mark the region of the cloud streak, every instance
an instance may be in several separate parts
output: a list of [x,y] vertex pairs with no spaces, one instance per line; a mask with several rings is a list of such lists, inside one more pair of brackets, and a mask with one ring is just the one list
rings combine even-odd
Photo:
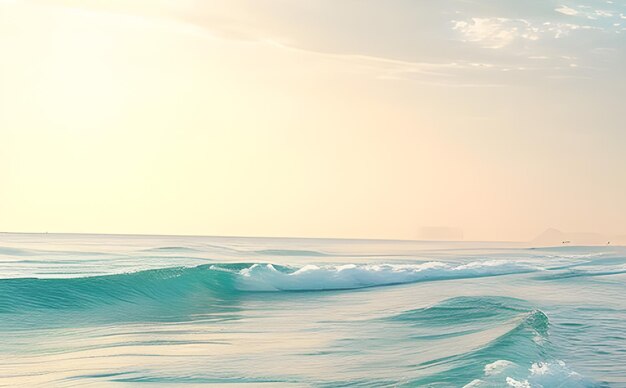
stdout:
[[565,15],[573,16],[578,14],[578,11],[572,8],[563,5],[558,8],[555,9],[555,11]]
[[468,20],[453,21],[453,29],[461,33],[464,41],[477,43],[484,47],[497,49],[507,46],[518,39],[531,40],[538,40],[540,36],[540,30],[525,19],[513,19],[498,17],[492,18],[472,18]]

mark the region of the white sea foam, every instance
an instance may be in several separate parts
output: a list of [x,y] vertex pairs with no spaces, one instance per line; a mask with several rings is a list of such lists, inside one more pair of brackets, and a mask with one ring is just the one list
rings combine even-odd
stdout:
[[578,373],[573,371],[562,361],[558,360],[547,362],[535,362],[528,368],[506,360],[499,360],[484,366],[484,377],[481,379],[475,379],[463,388],[493,387],[491,386],[507,386],[515,388],[530,388],[565,387],[585,387],[594,386],[593,382]]
[[463,386],[463,388],[472,388],[479,387],[484,383],[482,380],[478,379],[474,379],[469,383]]
[[485,375],[489,376],[491,375],[495,375],[501,373],[502,371],[510,366],[511,366],[515,364],[511,362],[506,360],[499,360],[492,363],[485,365],[484,370]]
[[559,384],[565,384],[562,386],[575,387],[587,387],[592,383],[588,379],[576,372],[571,370],[564,362],[560,360],[555,361],[546,363],[546,362],[533,363],[530,369],[530,375],[528,379],[532,386],[540,386],[545,387],[556,386]]
[[417,282],[421,281],[468,278],[530,272],[538,269],[527,264],[498,260],[491,260],[458,265],[451,265],[440,262],[429,262],[418,264],[396,265],[392,264],[362,265],[351,264],[335,266],[326,266],[308,265],[291,272],[280,270],[270,264],[255,264],[250,267],[240,271],[237,286],[240,290],[249,291],[293,291],[350,289]]
[[520,381],[513,379],[515,378],[507,377],[506,380],[507,385],[514,388],[531,388],[531,387],[530,383],[526,380]]

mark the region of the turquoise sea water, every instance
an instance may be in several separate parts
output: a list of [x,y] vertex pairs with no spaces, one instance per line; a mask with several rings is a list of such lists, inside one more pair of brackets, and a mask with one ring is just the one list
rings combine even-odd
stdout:
[[0,386],[124,386],[142,382],[144,386],[224,385],[341,387],[345,386],[468,387],[583,387],[626,386],[626,247],[538,247],[505,243],[459,243],[347,240],[23,234],[0,234]]

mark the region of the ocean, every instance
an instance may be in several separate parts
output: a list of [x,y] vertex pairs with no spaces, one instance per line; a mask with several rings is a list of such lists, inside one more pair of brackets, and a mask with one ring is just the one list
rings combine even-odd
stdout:
[[0,386],[128,386],[192,386],[405,387],[626,387],[626,248],[614,246],[586,247],[575,246],[537,247],[516,243],[426,242],[369,240],[92,235],[66,234],[0,234]]

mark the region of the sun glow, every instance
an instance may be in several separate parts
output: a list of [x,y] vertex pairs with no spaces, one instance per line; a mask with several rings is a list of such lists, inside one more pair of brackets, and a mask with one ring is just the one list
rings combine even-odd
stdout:
[[[421,230],[451,230],[467,239],[529,239],[550,225],[565,230],[591,229],[609,233],[626,228],[616,209],[626,210],[620,201],[626,185],[612,178],[623,161],[615,99],[591,99],[599,86],[608,97],[619,92],[620,82],[589,85],[589,59],[546,44],[597,32],[602,23],[585,30],[572,20],[539,24],[531,19],[460,13],[443,20],[428,18],[417,24],[397,15],[422,15],[409,12],[386,14],[367,7],[351,9],[336,3],[337,18],[351,17],[350,29],[335,20],[332,28],[302,28],[295,24],[321,23],[317,8],[292,9],[291,17],[276,18],[270,4],[242,1],[224,2],[69,1],[0,3],[0,156],[2,188],[0,192],[0,230],[37,230],[193,234],[418,238]],[[363,20],[379,22],[385,34],[395,34],[397,23],[423,29],[407,35],[385,37],[382,47]],[[607,64],[615,62],[615,50],[597,52]],[[598,125],[600,119],[607,136],[587,130]],[[434,22],[441,22],[440,36],[429,34]],[[565,15],[549,8],[555,17],[574,18],[582,15]],[[575,171],[581,176],[560,174],[563,169]],[[583,160],[592,147],[597,156]]]

